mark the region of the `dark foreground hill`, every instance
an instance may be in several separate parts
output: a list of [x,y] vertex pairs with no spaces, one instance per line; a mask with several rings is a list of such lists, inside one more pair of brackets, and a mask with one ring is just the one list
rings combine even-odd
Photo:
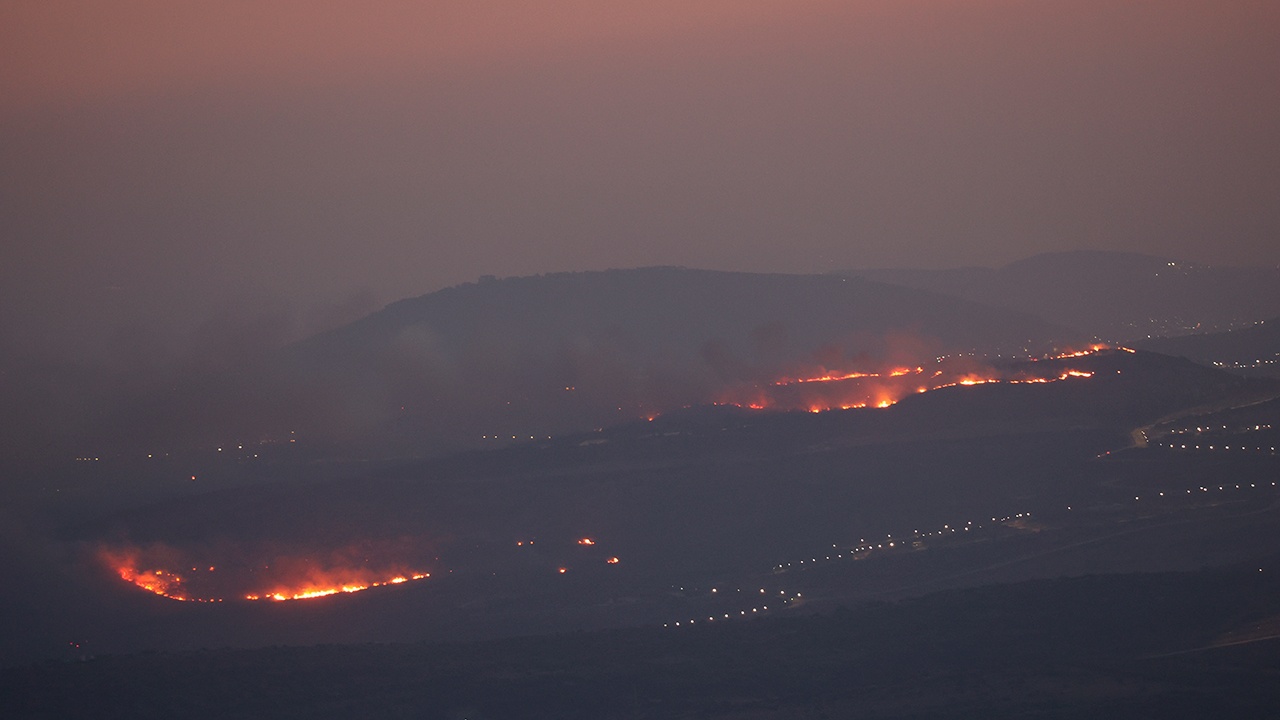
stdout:
[[812,617],[561,635],[467,644],[372,645],[222,650],[95,658],[82,662],[51,663],[0,672],[0,714],[10,718],[122,717],[135,718],[548,718],[702,718],[755,720],[807,717],[919,718],[1041,717],[1046,718],[1271,718],[1280,712],[1280,566],[1273,557],[1259,564],[1187,573],[1081,577],[942,593],[906,601],[857,605]]
[[1280,268],[1239,268],[1206,266],[1129,253],[1083,251],[1039,255],[999,268],[965,268],[938,270],[900,269],[871,269],[850,271],[850,275],[946,294],[995,307],[1035,314],[1045,319],[1110,341],[1133,342],[1148,338],[1225,329],[1262,320],[1280,314]]
[[[1025,363],[1057,376],[1070,368],[1093,374],[1054,382],[960,386],[914,395],[887,409],[775,413],[728,407],[695,408],[611,428],[433,459],[351,464],[342,478],[327,481],[327,464],[302,461],[295,467],[220,458],[166,480],[179,488],[169,500],[60,527],[55,551],[5,570],[11,581],[0,596],[12,658],[58,656],[73,641],[90,652],[414,639],[457,640],[688,620],[708,611],[744,613],[737,590],[804,592],[805,604],[907,596],[939,588],[1086,572],[1189,568],[1250,558],[1280,550],[1274,528],[1275,452],[1175,454],[1155,429],[1148,448],[1128,450],[1136,428],[1198,408],[1197,412],[1249,403],[1275,387],[1169,357],[1112,350],[1083,357]],[[420,583],[299,602],[246,602],[279,579],[400,566],[432,573]],[[224,598],[220,603],[176,602],[123,582],[109,556],[136,555],[138,569],[164,569],[189,578],[194,596]],[[106,474],[59,487],[59,501],[84,503],[113,494]],[[880,538],[869,562],[813,566],[868,539]],[[709,591],[724,582],[735,588],[734,597]],[[1250,415],[1250,427],[1272,420]]]

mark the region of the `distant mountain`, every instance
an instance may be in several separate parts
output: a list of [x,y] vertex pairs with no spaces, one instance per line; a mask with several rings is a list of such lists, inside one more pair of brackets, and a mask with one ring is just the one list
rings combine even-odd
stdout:
[[950,295],[1004,309],[1030,313],[1109,341],[1125,341],[1219,330],[1247,324],[1280,314],[1280,268],[1235,268],[1198,265],[1138,254],[1090,251],[1042,254],[999,268],[963,268],[942,270],[886,269],[851,270],[848,275]]
[[686,405],[708,402],[728,383],[766,380],[797,366],[880,366],[960,352],[1027,352],[1080,343],[1083,337],[1023,313],[990,308],[930,292],[861,279],[826,275],[751,274],[670,268],[651,268],[481,280],[400,302],[355,323],[298,344],[287,352],[291,377],[307,379],[322,394],[338,398],[338,420],[429,441],[534,436],[606,425]]
[[1170,355],[1185,357],[1194,361],[1248,374],[1271,375],[1280,375],[1280,316],[1248,327],[1234,329],[1224,332],[1199,334],[1173,338],[1159,338],[1139,343],[1139,347]]

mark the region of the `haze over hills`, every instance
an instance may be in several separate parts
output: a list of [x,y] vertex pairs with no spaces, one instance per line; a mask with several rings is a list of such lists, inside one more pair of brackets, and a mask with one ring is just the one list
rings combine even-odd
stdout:
[[[23,686],[17,706],[27,717],[52,717],[59,697],[92,698],[56,689],[62,681],[91,685],[136,661],[92,660],[101,654],[319,644],[348,659],[355,643],[445,642],[486,665],[506,648],[482,640],[574,631],[564,648],[672,642],[662,657],[699,657],[710,648],[701,627],[729,625],[749,644],[787,635],[788,617],[820,632],[835,613],[850,638],[869,637],[880,617],[910,628],[960,598],[965,609],[937,621],[962,637],[986,637],[993,644],[962,669],[903,650],[901,667],[1005,677],[1009,667],[995,660],[1034,646],[1042,666],[1027,681],[1060,683],[1072,704],[1106,691],[1110,671],[1074,674],[1053,658],[1125,663],[1136,659],[1105,630],[1123,619],[1104,611],[1119,592],[1129,607],[1157,606],[1170,584],[1118,576],[1231,565],[1230,581],[1244,588],[1280,554],[1276,383],[1142,350],[1075,345],[1080,339],[1036,319],[924,291],[839,276],[754,275],[658,268],[481,281],[399,303],[348,326],[285,349],[222,401],[227,422],[265,406],[300,424],[287,440],[95,458],[35,476],[21,506],[31,526],[8,523],[0,546],[2,665],[43,658],[84,659],[84,671],[0,670],[0,684]],[[1143,652],[1193,652],[1227,642],[1268,643],[1279,608],[1266,593],[1214,594],[1188,575],[1170,582],[1189,589],[1186,619],[1141,636]],[[1063,578],[1044,588],[1070,593],[1048,616],[1087,601],[1097,610],[1085,621],[996,637],[988,631],[1028,596],[1022,580]],[[489,676],[446,659],[423,672],[431,679]],[[121,683],[169,707],[178,686],[143,688],[134,669]],[[253,666],[272,653],[222,650],[197,656]],[[814,709],[807,697],[751,700],[760,707]],[[926,706],[951,708],[952,680],[946,680]],[[365,646],[364,663],[381,663],[401,650]],[[484,693],[463,694],[442,717],[455,717]],[[1196,598],[1213,595],[1215,614],[1195,614]],[[210,383],[189,397],[213,397],[232,384]],[[337,445],[325,424],[336,420],[349,434]],[[1267,671],[1250,655],[1242,661],[1251,679]],[[208,716],[226,715],[226,699],[210,698]],[[1219,686],[1198,686],[1206,704],[1223,693]],[[228,698],[239,694],[247,680],[228,681]],[[271,378],[298,395],[272,395]],[[826,667],[804,653],[796,668]],[[832,678],[804,685],[829,694]],[[310,426],[298,408],[321,408]],[[661,699],[646,715],[664,717]]]
[[821,275],[775,275],[664,268],[649,268],[497,279],[465,284],[393,304],[361,320],[273,353],[248,355],[231,362],[96,372],[71,363],[15,369],[1,391],[15,410],[6,421],[4,452],[45,457],[150,452],[306,433],[364,453],[424,453],[474,445],[483,438],[538,435],[599,427],[686,405],[713,401],[724,386],[826,367],[872,369],[960,352],[1037,352],[1084,341],[1080,335],[1014,311],[999,311],[927,292],[862,280]]
[[862,269],[846,271],[849,275],[941,293],[996,307],[1031,313],[1058,324],[1113,342],[1133,342],[1146,338],[1221,330],[1249,324],[1280,314],[1280,268],[1216,267],[1133,253],[1091,251],[1040,254],[1000,268],[912,269]]
[[421,454],[601,427],[690,405],[724,400],[728,391],[783,379],[830,373],[876,373],[946,355],[1032,355],[1056,349],[1081,347],[1096,337],[1132,337],[1138,329],[1183,332],[1185,323],[1232,324],[1280,304],[1280,285],[1273,271],[1209,268],[1117,253],[1070,253],[1034,257],[998,270],[864,271],[860,277],[735,273],[665,267],[482,280],[401,301],[347,325],[271,354],[248,356],[230,364],[93,373],[91,369],[45,365],[12,372],[3,392],[14,411],[7,419],[5,454],[50,457],[163,451],[301,434],[364,454]]
[[1280,375],[1273,326],[1280,317],[1280,2],[1246,0],[1079,1],[480,0],[476,2],[115,2],[0,2],[0,699],[0,720],[99,718],[210,720],[807,720],[1280,718]]
[[289,374],[328,392],[345,411],[342,417],[366,419],[377,433],[393,432],[416,443],[465,443],[484,436],[538,436],[607,425],[685,406],[712,402],[728,385],[770,381],[783,375],[835,369],[873,371],[961,352],[1028,354],[1084,343],[1085,337],[1013,310],[997,310],[925,291],[837,276],[734,273],[676,268],[649,268],[482,280],[396,303],[362,320],[298,344],[288,351]]

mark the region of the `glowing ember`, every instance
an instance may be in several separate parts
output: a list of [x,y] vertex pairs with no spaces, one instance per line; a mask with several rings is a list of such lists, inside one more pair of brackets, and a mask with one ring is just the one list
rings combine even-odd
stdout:
[[577,544],[586,546],[595,545],[595,541],[590,538],[582,538],[577,541]]
[[610,557],[605,561],[609,564],[618,564],[620,561],[618,557]]

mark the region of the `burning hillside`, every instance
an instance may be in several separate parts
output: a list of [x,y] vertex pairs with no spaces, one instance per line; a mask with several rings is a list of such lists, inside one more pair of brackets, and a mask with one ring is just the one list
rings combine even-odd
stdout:
[[[440,566],[433,543],[422,538],[407,537],[391,540],[364,540],[334,549],[322,541],[313,546],[295,541],[286,547],[277,541],[256,546],[243,540],[215,542],[198,550],[161,544],[117,546],[101,549],[98,557],[119,578],[155,595],[179,601],[197,602],[302,600],[424,580]],[[822,367],[783,374],[772,380],[727,390],[718,403],[754,409],[820,411],[849,408],[888,407],[911,395],[949,387],[988,384],[1032,384],[1085,381],[1100,370],[1094,356],[1118,351],[1101,346],[1032,360],[997,362],[971,356],[934,357],[926,364],[880,368]],[[597,545],[594,537],[577,535],[570,541],[582,551]],[[565,557],[558,556],[540,559],[566,569]],[[620,562],[602,550],[600,560],[610,565]],[[519,539],[514,546],[523,548],[527,541]]]
[[131,546],[100,549],[100,561],[122,579],[144,590],[172,600],[195,602],[222,602],[226,600],[300,600],[361,591],[376,587],[401,584],[431,577],[423,558],[406,561],[388,559],[387,548],[353,547],[337,551],[303,555],[261,554],[251,558],[242,552],[233,563],[211,563],[208,558],[160,544],[145,547]]
[[[806,373],[794,373],[766,383],[758,383],[731,388],[718,399],[716,403],[754,409],[820,412],[828,410],[891,406],[908,396],[948,387],[998,383],[1045,383],[1092,377],[1092,371],[1064,366],[1061,362],[1031,361],[998,365],[969,356],[938,357],[926,365],[892,367],[879,369],[812,368]],[[1069,352],[1047,357],[1040,360],[1061,361],[1088,356],[1110,348],[1099,345],[1086,350]]]

